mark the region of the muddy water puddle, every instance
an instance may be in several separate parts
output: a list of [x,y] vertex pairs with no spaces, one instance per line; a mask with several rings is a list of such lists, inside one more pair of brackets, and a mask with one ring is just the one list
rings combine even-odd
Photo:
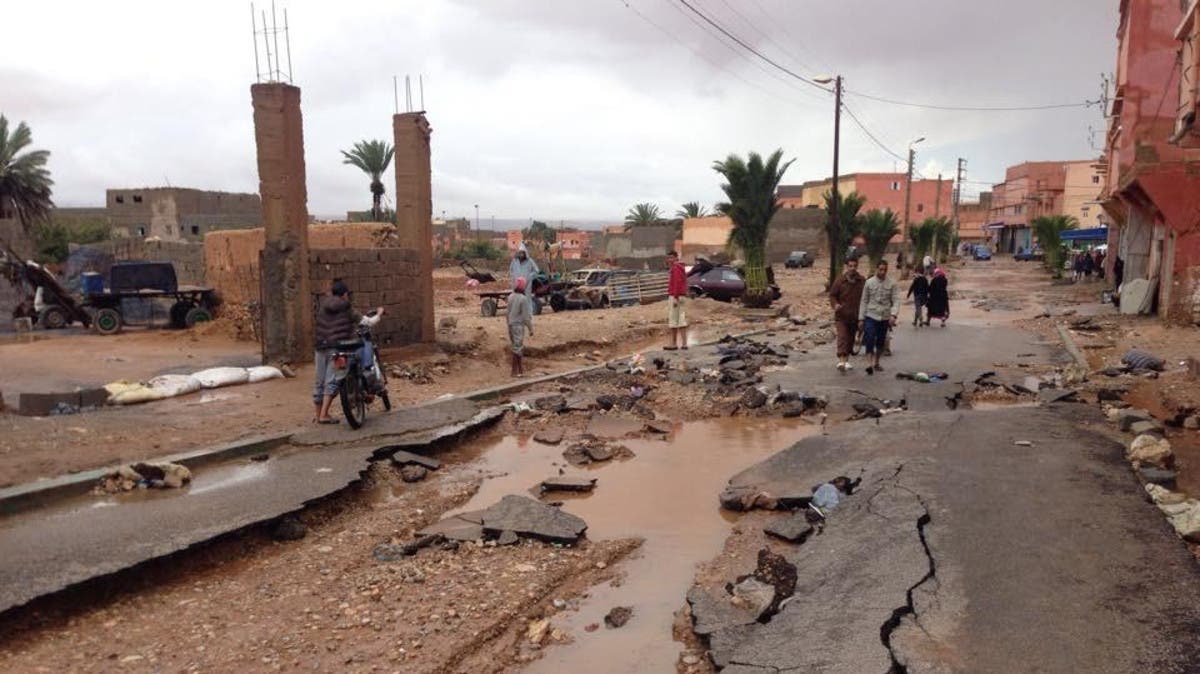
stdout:
[[[635,458],[579,468],[568,465],[561,456],[569,441],[556,447],[540,444],[527,437],[508,437],[477,446],[478,458],[470,465],[487,477],[475,497],[458,511],[483,509],[508,494],[528,494],[530,488],[563,469],[566,475],[584,475],[598,479],[595,491],[587,495],[554,493],[544,499],[564,502],[563,509],[584,519],[588,525],[587,536],[593,540],[638,537],[645,541],[634,557],[622,562],[623,579],[618,586],[594,586],[577,611],[565,611],[552,618],[552,624],[567,631],[575,641],[546,649],[544,657],[527,668],[532,672],[587,672],[672,671],[682,646],[672,639],[672,624],[693,579],[696,564],[718,554],[736,516],[720,510],[716,497],[732,474],[818,431],[813,425],[773,420],[724,419],[675,425],[668,439],[633,439],[620,441],[636,454]],[[614,606],[632,606],[634,617],[621,629],[604,628],[603,616]],[[595,632],[584,630],[589,624],[601,625]]]

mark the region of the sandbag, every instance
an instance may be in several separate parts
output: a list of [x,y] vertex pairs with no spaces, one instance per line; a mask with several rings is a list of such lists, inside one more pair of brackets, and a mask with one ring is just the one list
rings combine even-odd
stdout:
[[258,366],[247,368],[248,379],[248,383],[255,383],[272,379],[284,378],[284,375],[280,369],[272,366]]
[[147,387],[164,392],[164,397],[173,397],[196,392],[202,388],[201,382],[192,375],[178,374],[168,374],[153,378],[146,383]]
[[111,396],[108,400],[109,404],[122,405],[126,405],[142,403],[168,398],[166,391],[160,389],[156,389],[143,384],[137,384],[137,385],[125,388],[116,394]]
[[203,388],[207,389],[233,385],[244,384],[248,382],[249,376],[247,369],[240,367],[217,367],[195,372],[192,376],[199,380]]

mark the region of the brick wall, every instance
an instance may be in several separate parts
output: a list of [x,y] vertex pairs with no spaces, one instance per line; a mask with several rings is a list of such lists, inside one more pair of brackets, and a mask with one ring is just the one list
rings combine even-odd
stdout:
[[[68,287],[78,288],[79,274],[85,271],[95,271],[107,277],[110,265],[116,261],[134,261],[171,262],[175,269],[179,285],[205,285],[204,247],[199,243],[175,241],[163,241],[135,239],[114,239],[107,241],[71,247],[72,255],[65,268]],[[91,260],[103,260],[105,264],[74,265],[71,260],[84,258]],[[76,251],[82,248],[100,255],[76,255]]]
[[310,283],[315,302],[321,293],[327,292],[331,281],[336,278],[342,279],[352,291],[354,307],[364,312],[382,305],[386,311],[383,321],[373,330],[377,344],[396,346],[420,341],[423,307],[420,296],[420,284],[421,274],[419,252],[410,250],[393,248],[333,249],[310,251]]

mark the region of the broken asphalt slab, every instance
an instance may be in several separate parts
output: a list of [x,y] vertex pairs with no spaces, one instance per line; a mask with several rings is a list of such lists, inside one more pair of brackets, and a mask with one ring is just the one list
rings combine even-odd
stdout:
[[[294,446],[273,451],[270,462],[243,461],[220,464],[196,471],[190,487],[154,493],[143,491],[111,496],[80,496],[3,519],[0,528],[0,612],[89,579],[112,573],[302,508],[309,502],[334,493],[358,479],[378,453],[379,443],[343,430],[345,444],[325,446],[318,451]],[[497,418],[504,410],[457,403],[441,408],[434,406],[400,409],[388,415],[388,429],[406,429],[404,441],[388,447],[395,450],[402,446],[417,447]]]
[[563,511],[557,507],[548,505],[524,496],[508,495],[481,513],[482,526],[486,534],[498,535],[506,531],[511,531],[522,537],[532,538],[546,542],[570,544],[575,542],[586,532],[587,524],[583,519]]
[[[733,477],[738,486],[798,498],[834,474],[863,475],[863,484],[831,512],[823,532],[798,545],[777,544],[772,548],[798,567],[799,584],[795,594],[767,624],[749,624],[725,611],[703,615],[691,604],[717,662],[733,672],[819,671],[1200,671],[1200,650],[1194,641],[1194,626],[1200,623],[1200,570],[1161,514],[1150,503],[1123,458],[1124,446],[1079,426],[1099,422],[1096,411],[1079,404],[1048,407],[948,411],[886,417],[887,433],[870,424],[845,424],[824,436],[808,438]],[[705,590],[718,606],[727,601],[719,588]],[[1013,439],[1035,437],[1036,447],[1013,446]]]

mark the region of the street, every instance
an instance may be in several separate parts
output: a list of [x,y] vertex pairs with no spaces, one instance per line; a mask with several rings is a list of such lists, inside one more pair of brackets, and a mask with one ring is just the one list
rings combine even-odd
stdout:
[[[436,456],[443,465],[422,481],[407,484],[387,461],[368,462],[392,433],[339,443],[337,434],[299,436],[261,465],[246,460],[200,469],[188,495],[82,497],[61,507],[62,513],[101,513],[94,535],[35,537],[49,511],[29,511],[0,523],[0,546],[19,551],[0,564],[6,587],[26,587],[33,602],[4,612],[1,649],[8,671],[234,670],[693,672],[864,671],[1195,671],[1200,662],[1191,634],[1200,617],[1200,577],[1192,554],[1151,503],[1123,458],[1124,441],[1086,394],[1049,404],[997,394],[985,373],[1004,380],[1061,371],[1071,358],[1030,319],[1048,308],[1104,315],[1099,303],[1048,285],[1034,267],[996,262],[956,265],[952,271],[953,309],[948,327],[912,328],[906,307],[883,373],[835,371],[820,309],[754,337],[672,354],[644,351],[648,374],[621,372],[621,365],[545,383],[508,398],[533,406],[460,438],[430,445],[408,436],[406,449]],[[396,560],[380,552],[448,515],[477,512],[509,495],[520,495],[553,474],[595,478],[594,493],[547,492],[541,498],[586,521],[586,535],[568,547],[523,537],[513,546],[489,540],[437,543]],[[757,622],[741,601],[731,602],[727,585],[752,572],[763,548],[794,570],[794,590]],[[841,475],[862,481],[802,543],[789,543],[762,531],[801,516],[781,504],[807,501],[814,487]],[[304,473],[324,464],[298,512],[308,534],[292,542],[276,535],[276,517],[298,506],[257,474]],[[745,384],[704,384],[701,375],[734,365],[718,348],[736,348],[767,390],[798,392],[797,402],[752,403]],[[187,514],[187,503],[215,499],[245,513],[218,530]],[[617,456],[579,466],[563,451],[579,439],[618,448]],[[618,605],[633,609],[627,624],[606,627],[602,618]],[[947,373],[946,381],[925,383],[894,376],[914,371]],[[37,560],[71,560],[59,582]],[[794,272],[795,294],[820,272]],[[889,410],[900,400],[905,409],[855,420],[863,409]],[[126,553],[105,555],[106,532]],[[632,386],[647,388],[643,398],[620,402]],[[239,500],[270,505],[260,513],[236,506]],[[591,408],[604,396],[618,401],[611,411]],[[465,419],[473,408],[457,408],[445,420]]]

